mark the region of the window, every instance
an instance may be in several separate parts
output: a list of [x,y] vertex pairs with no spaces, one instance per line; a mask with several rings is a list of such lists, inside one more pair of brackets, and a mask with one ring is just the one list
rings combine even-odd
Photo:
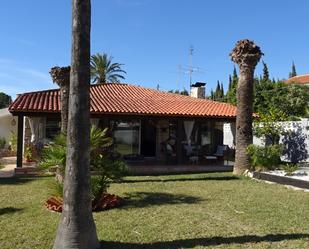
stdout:
[[60,133],[60,119],[56,118],[46,118],[46,139],[50,139],[51,140]]
[[132,121],[134,122],[130,122],[126,121],[128,122],[113,122],[114,138],[114,140],[115,150],[122,155],[134,155],[139,154],[140,150],[139,146],[140,142],[140,122]]

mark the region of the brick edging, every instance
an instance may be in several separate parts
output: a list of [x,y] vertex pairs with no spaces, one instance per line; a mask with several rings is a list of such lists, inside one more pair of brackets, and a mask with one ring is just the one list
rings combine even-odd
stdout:
[[290,177],[274,175],[266,173],[260,172],[253,172],[253,178],[257,179],[262,180],[273,182],[285,185],[290,185],[296,187],[305,189],[309,189],[309,181],[306,181],[298,179],[290,178]]

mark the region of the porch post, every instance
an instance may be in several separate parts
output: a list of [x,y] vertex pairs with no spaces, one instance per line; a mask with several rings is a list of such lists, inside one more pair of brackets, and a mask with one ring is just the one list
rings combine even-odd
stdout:
[[183,121],[181,119],[177,119],[177,127],[176,144],[176,152],[177,164],[181,164],[182,162],[182,152],[181,154],[182,148],[181,139],[182,125]]
[[21,113],[21,115],[18,115],[18,123],[17,140],[17,167],[20,168],[22,167],[23,161],[23,141],[24,123],[24,117]]

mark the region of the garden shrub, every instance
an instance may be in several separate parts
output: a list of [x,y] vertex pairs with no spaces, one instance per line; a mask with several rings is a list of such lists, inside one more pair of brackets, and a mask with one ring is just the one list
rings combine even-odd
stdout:
[[284,164],[282,167],[282,168],[285,172],[286,174],[284,175],[291,176],[292,176],[295,171],[299,169],[299,166],[297,164],[291,163],[286,163],[288,164]]
[[[92,126],[90,134],[90,164],[91,170],[94,170],[99,175],[94,177],[91,181],[91,186],[93,198],[100,198],[101,194],[106,192],[111,182],[118,180],[126,173],[127,169],[126,165],[123,161],[118,158],[112,157],[111,149],[113,140],[107,136],[107,129],[103,130]],[[57,172],[64,176],[65,167],[66,163],[66,138],[64,134],[60,134],[47,147],[43,149],[42,155],[42,159],[38,167],[44,170],[48,170],[56,167],[59,171]],[[61,179],[60,183],[62,183],[62,177],[56,179]]]
[[11,151],[15,153],[17,152],[17,135],[15,133],[11,132],[11,135],[9,143]]
[[282,152],[282,148],[281,145],[272,145],[264,147],[255,145],[254,146],[253,144],[248,146],[247,150],[247,154],[249,155],[252,168],[252,170],[259,169],[259,168],[264,169],[270,170],[274,169],[280,165],[281,159],[280,161],[280,156]]
[[2,138],[1,136],[0,141],[0,149],[4,149],[5,148],[6,142],[5,138]]

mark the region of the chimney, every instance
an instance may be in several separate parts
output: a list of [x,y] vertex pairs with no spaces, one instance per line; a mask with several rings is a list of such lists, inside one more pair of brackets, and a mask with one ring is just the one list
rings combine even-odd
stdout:
[[202,82],[196,82],[196,83],[191,85],[190,94],[191,97],[205,99],[205,87],[206,83]]

